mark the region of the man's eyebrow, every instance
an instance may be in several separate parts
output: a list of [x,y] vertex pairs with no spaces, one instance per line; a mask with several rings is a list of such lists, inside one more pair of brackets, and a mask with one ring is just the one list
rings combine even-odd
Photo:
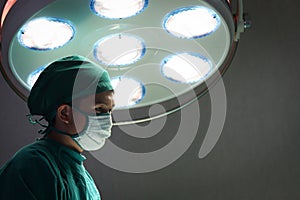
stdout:
[[106,103],[100,100],[97,100],[96,99],[95,104],[106,104]]

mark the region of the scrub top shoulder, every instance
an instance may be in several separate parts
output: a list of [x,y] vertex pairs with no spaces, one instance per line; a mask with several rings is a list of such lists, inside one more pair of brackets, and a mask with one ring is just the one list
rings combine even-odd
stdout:
[[85,158],[81,154],[66,147],[54,141],[47,139],[41,139],[21,149],[0,169],[0,200],[8,199],[12,200],[17,199],[58,200],[71,200],[100,200],[100,195],[96,186],[92,178],[83,165]]

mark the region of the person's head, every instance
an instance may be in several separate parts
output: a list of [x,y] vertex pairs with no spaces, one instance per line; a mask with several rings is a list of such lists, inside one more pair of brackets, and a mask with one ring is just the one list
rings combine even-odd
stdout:
[[95,64],[80,56],[70,56],[56,61],[52,63],[42,72],[32,88],[27,102],[31,115],[41,115],[48,121],[49,125],[44,134],[52,135],[55,138],[63,139],[76,145],[81,149],[90,150],[95,150],[103,146],[105,139],[110,136],[111,120],[110,113],[114,106],[113,93],[113,88],[111,84],[109,76],[106,70]]

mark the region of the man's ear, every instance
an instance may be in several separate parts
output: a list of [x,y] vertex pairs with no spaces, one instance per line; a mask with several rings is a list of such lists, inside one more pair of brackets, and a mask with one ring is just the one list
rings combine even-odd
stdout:
[[57,110],[57,119],[64,123],[65,124],[69,124],[72,120],[72,110],[70,106],[66,104],[62,104],[64,105],[59,106]]

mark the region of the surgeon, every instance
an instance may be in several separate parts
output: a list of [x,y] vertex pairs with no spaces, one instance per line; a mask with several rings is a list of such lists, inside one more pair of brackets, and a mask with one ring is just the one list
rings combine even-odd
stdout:
[[[56,61],[52,63],[42,72],[32,88],[27,102],[30,113],[29,118],[32,123],[38,123],[46,128],[41,131],[43,137],[19,150],[0,170],[0,199],[3,200],[71,200],[99,200],[100,196],[99,192],[92,178],[83,165],[85,158],[81,153],[84,151],[91,151],[100,149],[104,144],[106,139],[110,136],[112,124],[111,113],[114,106],[113,94],[113,90],[108,73],[104,69],[80,56],[69,56]],[[41,118],[35,119],[34,115],[41,116]],[[44,118],[48,123],[42,123]]]

